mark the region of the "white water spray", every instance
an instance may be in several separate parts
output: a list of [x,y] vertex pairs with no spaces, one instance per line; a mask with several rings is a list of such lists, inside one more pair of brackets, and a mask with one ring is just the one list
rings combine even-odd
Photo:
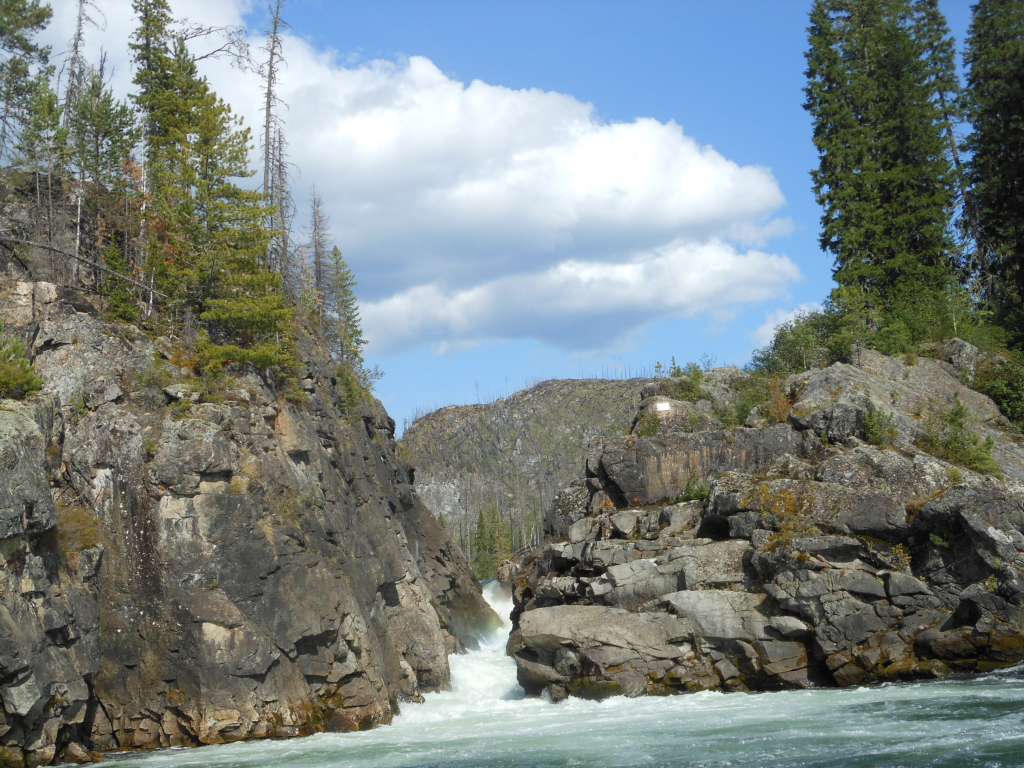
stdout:
[[702,693],[669,697],[614,698],[599,702],[572,699],[556,705],[542,698],[526,698],[517,683],[515,662],[504,654],[511,600],[493,581],[484,586],[485,597],[506,623],[475,652],[451,657],[452,690],[426,695],[422,704],[405,704],[392,725],[361,733],[327,734],[285,741],[257,741],[202,749],[172,750],[114,758],[119,764],[141,768],[436,768],[597,768],[650,766],[708,768],[790,768],[797,765],[824,768],[948,767],[977,766],[1024,767],[1024,682],[1020,669],[982,678],[840,690],[836,689],[755,694]]

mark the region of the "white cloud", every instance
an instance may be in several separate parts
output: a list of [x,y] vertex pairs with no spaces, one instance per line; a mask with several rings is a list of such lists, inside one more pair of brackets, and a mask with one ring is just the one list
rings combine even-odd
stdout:
[[759,348],[768,344],[774,336],[776,329],[799,316],[808,314],[822,309],[821,304],[812,302],[801,304],[795,308],[789,310],[778,308],[768,314],[764,323],[755,330],[750,335]]
[[447,291],[435,283],[415,287],[363,307],[363,316],[379,353],[401,352],[425,340],[440,343],[452,340],[464,342],[536,338],[564,348],[589,349],[611,346],[638,326],[671,316],[688,317],[739,304],[764,301],[784,290],[787,283],[800,277],[796,267],[785,258],[756,251],[740,253],[731,245],[718,240],[696,245],[678,241],[650,251],[635,254],[623,263],[568,260],[539,272],[504,277],[461,290]]
[[[743,253],[728,242],[761,249],[768,239],[791,231],[790,221],[772,216],[786,201],[768,168],[739,165],[683,133],[678,125],[648,118],[609,123],[598,120],[592,106],[565,94],[453,80],[424,57],[346,66],[334,52],[317,51],[298,37],[288,37],[282,95],[291,108],[286,117],[291,159],[301,171],[293,187],[300,203],[310,183],[321,188],[337,239],[359,279],[364,321],[374,353],[397,351],[425,343],[468,343],[485,339],[538,338],[568,347],[592,347],[621,341],[646,323],[670,316],[718,315],[736,305],[780,297],[800,273],[788,258],[753,250]],[[116,69],[115,85],[126,92],[130,81],[126,43],[134,24],[128,0],[96,0],[108,20],[105,33],[90,32],[91,51],[104,44]],[[225,60],[202,62],[212,84],[252,126],[260,124],[260,83],[256,75],[239,73]],[[239,0],[175,0],[174,11],[196,23],[238,25],[251,3]],[[58,0],[51,39],[58,49],[70,36],[76,2]]]

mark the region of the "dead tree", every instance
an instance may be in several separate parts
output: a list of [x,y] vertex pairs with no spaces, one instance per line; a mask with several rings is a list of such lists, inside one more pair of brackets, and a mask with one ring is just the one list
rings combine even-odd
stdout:
[[286,63],[283,54],[282,33],[288,26],[282,17],[284,0],[274,0],[268,7],[270,21],[263,50],[268,58],[259,70],[264,82],[264,119],[262,146],[264,154],[263,188],[270,210],[268,225],[278,233],[272,242],[267,256],[268,267],[281,273],[286,264],[288,249],[288,236],[281,226],[287,218],[287,182],[284,135],[281,111],[287,107],[278,94],[280,70]]

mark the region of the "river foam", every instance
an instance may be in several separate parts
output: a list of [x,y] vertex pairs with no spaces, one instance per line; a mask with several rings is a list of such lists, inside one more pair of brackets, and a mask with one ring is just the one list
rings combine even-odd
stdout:
[[[683,766],[698,768],[862,768],[931,766],[1005,768],[1024,765],[1024,669],[979,678],[859,688],[751,694],[704,693],[663,698],[614,698],[599,703],[572,699],[557,705],[540,698],[526,698],[516,682],[515,663],[503,654],[508,625],[476,652],[451,658],[453,690],[427,695],[423,704],[406,704],[392,726],[355,734],[326,734],[284,741],[259,741],[195,749],[176,749],[114,758],[120,768],[262,768],[269,765],[293,768],[465,768]],[[485,585],[485,597],[506,618],[512,605],[494,582]]]

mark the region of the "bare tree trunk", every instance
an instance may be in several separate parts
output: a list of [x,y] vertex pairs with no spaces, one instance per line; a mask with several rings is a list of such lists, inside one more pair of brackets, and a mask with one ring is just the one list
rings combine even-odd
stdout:
[[[82,194],[80,189],[77,196],[76,234],[75,247],[74,254],[77,260],[80,256],[81,230],[81,212]],[[78,270],[76,260],[72,265],[71,286],[77,288],[77,276]]]
[[[274,0],[268,7],[271,17],[270,27],[266,32],[265,51],[268,59],[261,69],[264,80],[264,106],[263,147],[264,153],[263,190],[269,205],[278,207],[278,213],[271,213],[271,219],[268,223],[272,228],[281,221],[281,191],[284,180],[279,176],[282,169],[282,128],[279,108],[283,105],[277,93],[280,67],[286,63],[282,54],[282,32],[288,26],[281,16],[285,0]],[[281,248],[272,243],[267,258],[269,268],[279,272],[282,266],[274,263],[275,255],[280,258]]]

